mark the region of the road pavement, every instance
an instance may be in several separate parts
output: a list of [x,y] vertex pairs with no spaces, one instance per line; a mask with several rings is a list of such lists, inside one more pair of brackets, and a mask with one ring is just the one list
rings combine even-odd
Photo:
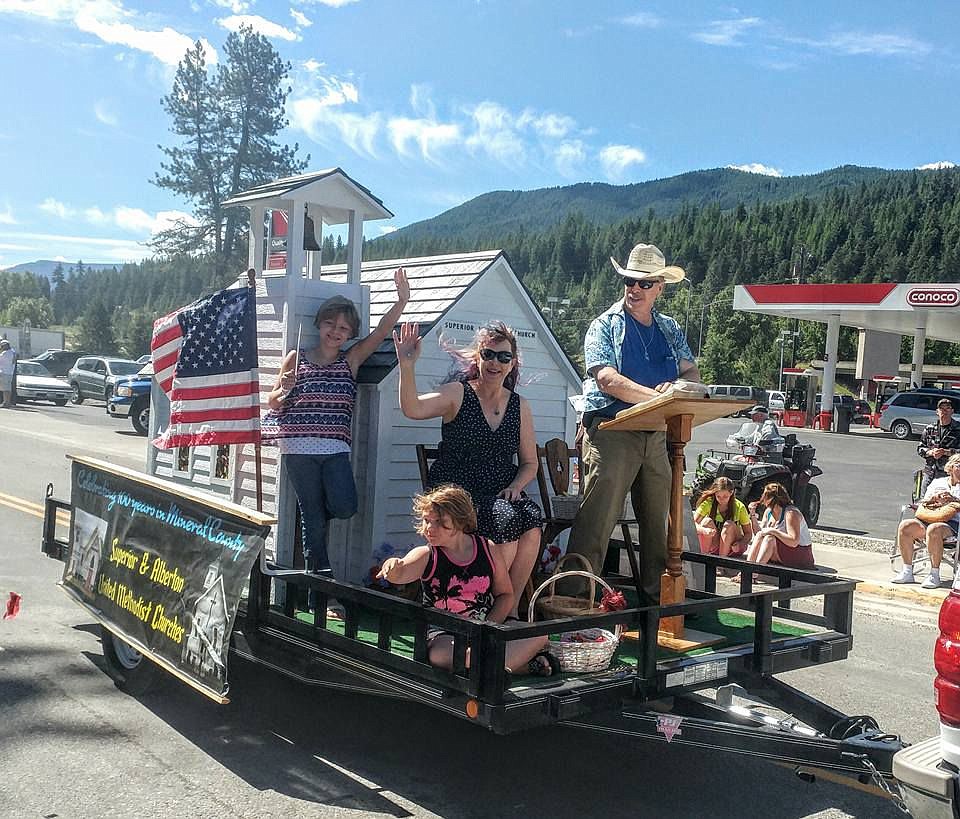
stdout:
[[[512,813],[557,817],[716,816],[740,819],[750,812],[789,817],[899,816],[894,805],[855,786],[821,776],[813,786],[800,782],[788,768],[728,753],[624,740],[559,727],[501,738],[423,706],[341,692],[312,690],[237,662],[231,668],[233,704],[223,707],[172,681],[157,692],[135,700],[117,691],[105,674],[96,625],[55,587],[62,567],[39,554],[40,522],[36,507],[47,481],[56,480],[61,497],[68,493],[67,449],[140,468],[145,460],[145,439],[125,434],[129,423],[102,417],[102,407],[0,412],[0,526],[6,535],[0,555],[0,592],[14,589],[23,595],[21,615],[0,625],[0,817],[288,817],[393,816],[489,817]],[[785,680],[849,713],[873,713],[884,727],[916,742],[938,727],[932,704],[932,648],[935,636],[935,609],[863,596],[855,607],[856,649],[848,660],[785,675]]]

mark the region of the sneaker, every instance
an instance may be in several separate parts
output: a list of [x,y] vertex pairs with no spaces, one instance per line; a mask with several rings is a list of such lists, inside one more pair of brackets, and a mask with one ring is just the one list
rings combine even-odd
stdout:
[[931,572],[921,585],[921,588],[926,589],[935,589],[940,587],[941,583],[940,577],[938,573]]
[[892,578],[890,582],[897,584],[909,584],[916,583],[912,567],[904,567],[898,575]]

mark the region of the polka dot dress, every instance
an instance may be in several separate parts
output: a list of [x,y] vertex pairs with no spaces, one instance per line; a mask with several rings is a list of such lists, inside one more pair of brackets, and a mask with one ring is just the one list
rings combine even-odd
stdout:
[[520,440],[520,397],[515,393],[511,393],[502,421],[496,429],[491,429],[484,415],[479,399],[469,383],[463,382],[464,396],[459,412],[452,421],[443,424],[439,458],[431,465],[428,475],[429,489],[445,483],[459,484],[470,493],[477,511],[479,533],[495,543],[516,541],[525,531],[542,526],[542,512],[538,505],[524,494],[519,500],[512,502],[496,497],[515,477],[519,467],[515,462]]

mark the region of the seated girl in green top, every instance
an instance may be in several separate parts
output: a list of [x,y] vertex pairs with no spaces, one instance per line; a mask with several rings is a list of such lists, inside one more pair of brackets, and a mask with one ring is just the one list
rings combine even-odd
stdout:
[[753,534],[753,529],[747,508],[736,496],[735,486],[729,478],[719,476],[700,497],[694,516],[701,552],[705,554],[718,554],[723,557],[744,555],[749,545]]

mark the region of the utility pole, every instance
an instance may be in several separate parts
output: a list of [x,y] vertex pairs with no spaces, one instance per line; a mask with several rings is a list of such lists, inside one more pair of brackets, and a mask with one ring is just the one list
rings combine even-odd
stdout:
[[[797,347],[799,335],[799,319],[795,317],[794,321],[791,366],[796,367],[797,351]],[[803,285],[805,250],[804,244],[799,244],[799,264],[796,270],[798,285]],[[782,363],[781,365],[781,373],[782,371]]]

